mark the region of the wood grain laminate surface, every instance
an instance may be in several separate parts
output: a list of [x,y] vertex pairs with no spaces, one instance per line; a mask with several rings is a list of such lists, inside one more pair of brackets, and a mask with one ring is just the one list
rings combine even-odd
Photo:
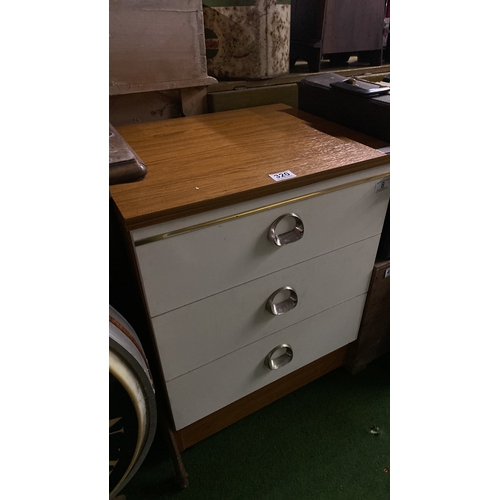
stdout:
[[[283,104],[271,105],[167,120],[163,121],[117,127],[119,132],[147,166],[147,175],[143,181],[110,187],[110,192],[129,230],[230,205],[388,163],[389,156],[354,140],[363,136],[348,129]],[[279,182],[274,181],[268,174],[289,170],[297,177]]]

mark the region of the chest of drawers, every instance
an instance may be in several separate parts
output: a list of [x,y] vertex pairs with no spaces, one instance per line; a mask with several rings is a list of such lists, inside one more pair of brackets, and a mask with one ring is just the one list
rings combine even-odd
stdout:
[[[229,414],[238,403],[272,391],[271,400],[281,395],[275,389],[281,380],[292,380],[326,356],[334,353],[356,339],[388,201],[389,156],[355,140],[363,136],[284,105],[275,105],[119,128],[120,132],[148,167],[148,176],[139,183],[112,187],[111,194],[121,214],[132,248],[151,329],[156,345],[176,431],[180,435],[223,411]],[[294,175],[277,183],[269,174],[289,171]],[[238,411],[224,421],[230,423],[244,415]],[[263,405],[250,403],[244,413]],[[218,428],[207,424],[206,436]],[[181,449],[197,439],[184,440]]]

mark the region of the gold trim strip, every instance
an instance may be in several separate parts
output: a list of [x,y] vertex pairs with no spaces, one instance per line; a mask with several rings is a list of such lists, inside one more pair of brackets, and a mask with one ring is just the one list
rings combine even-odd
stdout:
[[293,203],[333,192],[339,190],[344,189],[390,176],[390,172],[379,175],[351,182],[341,185],[310,193],[269,205],[246,211],[236,214],[220,218],[194,225],[138,240],[134,242],[134,246],[137,247],[146,244],[163,240],[186,233],[226,222],[231,220],[240,218],[283,206]]

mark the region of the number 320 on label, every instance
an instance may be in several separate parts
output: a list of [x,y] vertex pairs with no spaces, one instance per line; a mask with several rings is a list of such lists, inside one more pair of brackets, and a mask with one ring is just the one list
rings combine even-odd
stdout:
[[287,170],[285,171],[272,174],[268,174],[272,179],[276,181],[281,181],[295,177],[297,176],[290,171],[291,170]]

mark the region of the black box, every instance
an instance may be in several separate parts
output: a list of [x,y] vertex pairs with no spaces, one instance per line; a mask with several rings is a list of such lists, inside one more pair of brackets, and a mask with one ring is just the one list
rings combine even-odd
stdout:
[[333,73],[325,73],[305,78],[298,83],[298,105],[299,109],[371,136],[386,142],[390,143],[390,102],[389,87],[381,86],[375,83],[366,82],[353,77],[347,77]]

